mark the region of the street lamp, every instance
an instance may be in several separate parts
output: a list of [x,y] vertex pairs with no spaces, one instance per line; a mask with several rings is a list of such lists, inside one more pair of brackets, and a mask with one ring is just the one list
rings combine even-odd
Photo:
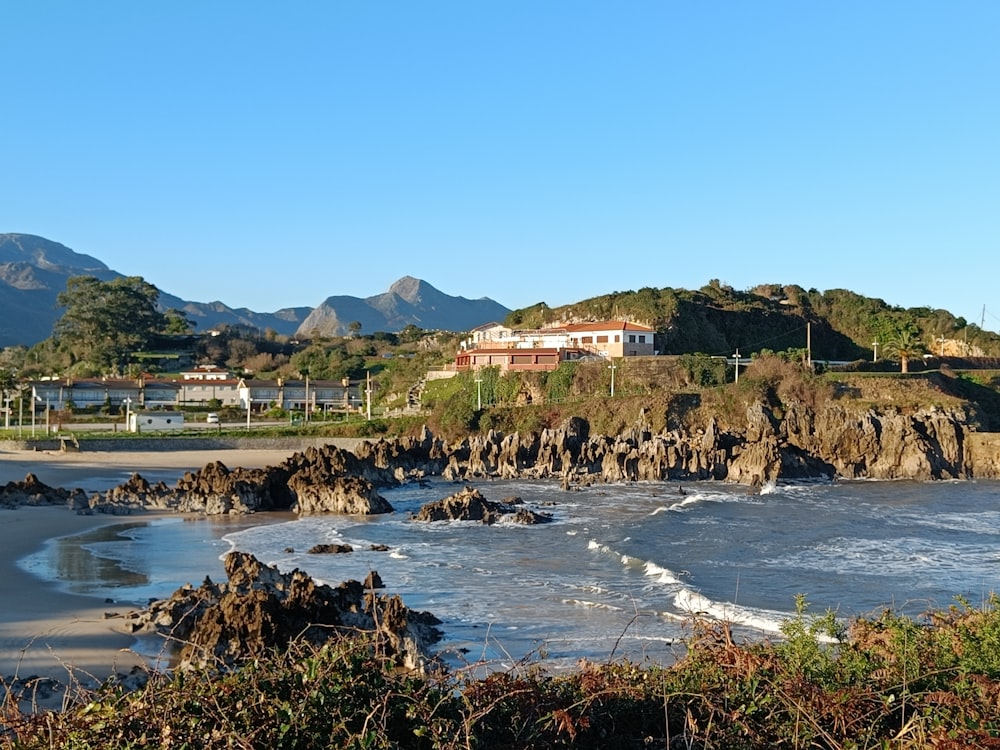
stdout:
[[608,366],[611,371],[611,375],[610,396],[614,398],[615,392],[615,371],[617,367],[612,360],[611,364]]
[[126,397],[122,400],[125,406],[125,428],[126,432],[130,432],[130,405],[132,401],[130,397]]
[[482,407],[481,390],[482,378],[477,377],[474,382],[477,384],[477,411],[481,411]]
[[246,429],[249,431],[251,428],[251,409],[252,399],[248,394],[247,401],[247,406]]

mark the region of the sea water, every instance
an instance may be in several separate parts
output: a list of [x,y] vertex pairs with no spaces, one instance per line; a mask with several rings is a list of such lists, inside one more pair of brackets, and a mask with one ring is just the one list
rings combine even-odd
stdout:
[[[454,665],[485,662],[502,667],[543,656],[552,667],[615,658],[669,662],[690,630],[694,616],[730,621],[739,636],[772,638],[795,610],[796,595],[803,595],[814,615],[831,610],[844,621],[887,608],[914,616],[954,604],[957,596],[979,607],[1000,589],[1000,482],[829,482],[781,484],[750,494],[745,487],[716,482],[601,484],[564,492],[556,482],[515,480],[473,483],[491,501],[519,497],[532,509],[552,515],[552,523],[530,526],[508,523],[486,526],[470,522],[418,522],[412,518],[423,504],[458,491],[463,485],[435,480],[383,492],[396,512],[372,517],[316,516],[301,518],[263,514],[241,519],[131,521],[53,542],[21,564],[80,592],[136,604],[168,596],[182,584],[224,579],[220,557],[232,548],[246,551],[286,572],[297,568],[330,585],[378,571],[389,594],[399,594],[410,608],[430,611],[442,620],[442,654]],[[350,544],[353,553],[316,555],[307,551],[318,543]]]

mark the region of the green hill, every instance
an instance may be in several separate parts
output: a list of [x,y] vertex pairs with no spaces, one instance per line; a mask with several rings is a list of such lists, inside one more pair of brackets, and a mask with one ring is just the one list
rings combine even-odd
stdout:
[[657,329],[657,350],[664,354],[702,353],[711,354],[732,354],[738,348],[743,356],[765,350],[803,349],[810,343],[814,359],[849,360],[874,358],[875,345],[886,346],[905,328],[913,331],[922,350],[951,357],[1000,357],[1000,336],[943,310],[926,307],[904,308],[841,289],[821,291],[791,285],[765,284],[748,291],[737,291],[714,280],[699,290],[642,288],[637,291],[614,292],[552,309],[543,303],[510,312],[504,323],[513,327],[534,328],[553,323],[593,319],[627,319],[649,325]]

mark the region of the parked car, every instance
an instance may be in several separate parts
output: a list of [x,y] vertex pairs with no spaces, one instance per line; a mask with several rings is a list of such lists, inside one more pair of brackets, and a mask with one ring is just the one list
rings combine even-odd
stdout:
[[210,424],[218,424],[220,421],[218,413],[208,413],[206,418],[206,422]]

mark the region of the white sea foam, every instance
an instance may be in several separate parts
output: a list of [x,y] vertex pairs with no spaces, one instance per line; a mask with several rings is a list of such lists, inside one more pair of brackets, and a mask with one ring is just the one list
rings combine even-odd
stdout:
[[[716,602],[690,589],[683,589],[674,596],[674,605],[681,611],[691,616],[705,617],[719,621],[748,628],[758,632],[780,634],[782,624],[792,616],[783,613],[740,606],[729,602]],[[835,639],[822,635],[817,635],[817,641],[828,643],[835,642]]]
[[657,583],[666,584],[680,584],[680,581],[674,572],[666,568],[662,567],[648,560],[645,564],[645,574],[650,577],[655,578]]
[[688,614],[706,617],[723,622],[745,626],[761,632],[780,633],[781,627],[780,613],[770,613],[743,607],[727,602],[716,602],[692,590],[683,588],[674,596],[674,603],[677,609]]
[[664,512],[678,512],[698,503],[706,499],[703,495],[697,494],[688,496],[683,500],[673,503],[668,506],[660,506],[653,510],[650,515],[654,516]]
[[563,599],[562,602],[568,605],[590,609],[594,609],[615,612],[622,611],[622,608],[608,604],[585,600],[577,599]]

